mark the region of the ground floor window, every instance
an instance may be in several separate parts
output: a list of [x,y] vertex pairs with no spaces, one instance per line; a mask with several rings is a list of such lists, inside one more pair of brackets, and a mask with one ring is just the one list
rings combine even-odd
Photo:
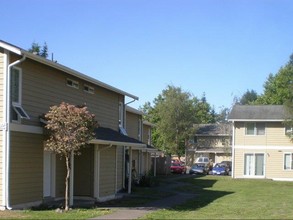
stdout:
[[292,170],[293,168],[293,153],[285,153],[284,156],[284,169],[287,170]]
[[263,176],[264,174],[264,154],[262,153],[248,153],[244,155],[244,175],[249,176]]

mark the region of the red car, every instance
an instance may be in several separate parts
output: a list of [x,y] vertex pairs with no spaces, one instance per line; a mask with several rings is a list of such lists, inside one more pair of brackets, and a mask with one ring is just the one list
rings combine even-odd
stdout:
[[185,174],[186,172],[186,168],[183,164],[179,163],[171,163],[171,168],[170,166],[171,173],[174,173],[183,174],[181,173]]

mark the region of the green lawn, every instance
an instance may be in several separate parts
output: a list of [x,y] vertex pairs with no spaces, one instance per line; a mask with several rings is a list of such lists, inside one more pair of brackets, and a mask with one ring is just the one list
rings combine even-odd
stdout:
[[189,186],[185,186],[181,188],[177,188],[177,191],[194,193],[194,199],[191,200],[184,204],[169,210],[170,209],[161,210],[150,214],[145,217],[147,219],[293,219],[293,213],[292,205],[293,199],[293,182],[277,182],[269,180],[232,179],[229,177],[213,176],[197,177],[181,180],[192,184]]
[[[278,182],[267,180],[230,179],[232,177],[212,176],[206,176],[202,177],[192,176],[186,176],[187,178],[176,181],[183,181],[190,184],[174,189],[173,192],[182,192],[194,194],[194,198],[183,204],[172,209],[165,209],[154,212],[144,217],[144,219],[293,219],[293,213],[292,205],[293,201],[293,182]],[[132,196],[102,204],[97,204],[98,208],[84,209],[74,209],[66,213],[60,213],[53,210],[47,210],[39,211],[35,210],[17,211],[0,211],[0,218],[7,219],[88,219],[112,212],[106,208],[109,206],[127,207],[140,206],[148,202],[172,195],[172,193],[161,191],[153,187],[149,188],[139,187],[134,189]],[[167,186],[169,182],[175,181],[174,176],[158,177],[161,186]]]

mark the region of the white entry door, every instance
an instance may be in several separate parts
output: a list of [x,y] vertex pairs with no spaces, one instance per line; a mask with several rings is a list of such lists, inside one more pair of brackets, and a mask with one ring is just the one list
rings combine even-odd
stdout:
[[44,151],[43,178],[43,196],[46,197],[55,197],[55,154],[52,154],[54,153],[48,151]]

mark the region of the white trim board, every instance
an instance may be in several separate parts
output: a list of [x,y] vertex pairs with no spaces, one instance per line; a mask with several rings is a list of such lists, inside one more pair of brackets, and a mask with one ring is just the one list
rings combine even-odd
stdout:
[[258,145],[250,146],[240,145],[236,145],[235,144],[234,149],[241,149],[258,150],[293,150],[293,146],[274,146]]

